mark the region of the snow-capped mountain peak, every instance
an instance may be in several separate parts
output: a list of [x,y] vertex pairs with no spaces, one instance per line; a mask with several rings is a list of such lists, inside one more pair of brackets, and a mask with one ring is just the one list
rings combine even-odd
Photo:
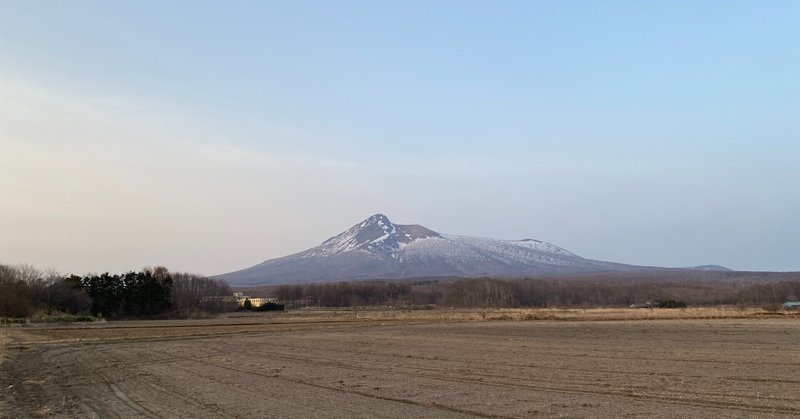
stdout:
[[441,234],[420,225],[406,225],[394,224],[384,214],[375,214],[341,233],[324,241],[320,245],[296,254],[265,261],[253,267],[219,276],[234,285],[270,284],[335,281],[353,279],[385,279],[446,276],[451,277],[471,277],[487,275],[503,277],[515,277],[540,274],[594,272],[631,269],[635,267],[585,259],[555,245],[534,239],[508,240]]
[[275,259],[268,260],[246,269],[218,276],[234,286],[342,281],[346,280],[389,279],[421,277],[473,277],[488,276],[513,278],[534,275],[567,274],[655,269],[651,268],[585,259],[553,244],[534,239],[508,240],[441,234],[419,225],[395,225],[384,214],[375,214],[341,233],[306,251]]
[[416,240],[429,237],[441,237],[438,233],[418,225],[395,225],[384,214],[376,214],[359,223],[342,233],[327,240],[313,250],[312,255],[326,254],[330,255],[356,251],[388,253],[401,249],[405,245]]

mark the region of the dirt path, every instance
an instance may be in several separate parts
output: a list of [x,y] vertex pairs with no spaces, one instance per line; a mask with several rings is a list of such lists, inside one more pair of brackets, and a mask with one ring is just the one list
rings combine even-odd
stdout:
[[66,341],[60,329],[44,340],[45,333],[22,336],[11,348],[14,362],[4,364],[3,390],[0,402],[6,401],[3,417],[356,417],[754,417],[796,417],[800,415],[800,323],[795,319],[765,319],[757,320],[687,320],[620,322],[503,322],[402,324],[388,323],[306,325],[301,326],[208,326],[210,335],[186,335],[187,328],[132,328],[125,338],[103,327],[95,330],[98,340],[84,334],[81,341]]

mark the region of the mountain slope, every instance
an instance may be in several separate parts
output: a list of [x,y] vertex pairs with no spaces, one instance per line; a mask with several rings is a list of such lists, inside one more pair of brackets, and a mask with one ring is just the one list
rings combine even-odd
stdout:
[[252,267],[218,276],[235,286],[321,282],[361,279],[393,279],[417,277],[473,277],[484,276],[520,277],[528,275],[618,271],[647,269],[642,267],[585,259],[550,243],[529,239],[512,241],[441,234],[419,225],[400,225],[391,223],[385,215],[376,214],[344,232],[325,241],[318,246],[296,254],[266,261]]

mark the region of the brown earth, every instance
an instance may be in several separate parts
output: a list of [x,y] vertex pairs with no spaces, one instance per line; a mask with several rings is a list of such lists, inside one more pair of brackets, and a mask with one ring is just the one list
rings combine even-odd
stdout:
[[337,311],[237,316],[207,320],[128,322],[12,328],[0,369],[0,417],[242,417],[627,417],[796,417],[800,415],[800,318],[787,316],[714,319],[678,319],[619,321],[584,319],[608,317],[591,312],[563,317],[572,321],[547,320],[517,321],[536,317],[514,311],[431,312],[398,314],[394,311]]

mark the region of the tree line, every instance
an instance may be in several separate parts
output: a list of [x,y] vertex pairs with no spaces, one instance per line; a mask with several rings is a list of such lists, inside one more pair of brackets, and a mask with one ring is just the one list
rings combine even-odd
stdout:
[[[481,278],[471,279],[424,279],[397,281],[369,281],[277,286],[250,288],[248,293],[273,297],[292,306],[306,305],[328,307],[386,306],[400,307],[429,306],[464,308],[565,307],[623,307],[651,301],[672,301],[694,305],[734,305],[776,308],[786,301],[800,300],[800,273],[765,273],[699,272],[674,270],[661,272],[600,274],[569,277],[551,277],[516,279]],[[28,265],[16,266],[0,265],[0,317],[25,317],[37,313],[94,314],[109,318],[135,318],[159,316],[187,317],[197,313],[217,313],[238,310],[238,303],[232,296],[232,289],[223,281],[186,273],[173,273],[162,267],[148,268],[119,275],[109,274],[78,276],[39,271]]]
[[91,306],[91,300],[81,286],[80,281],[71,276],[63,277],[54,272],[41,272],[28,265],[14,266],[0,265],[0,317],[27,317],[37,311],[42,311],[46,313],[59,312],[74,314],[83,313],[88,313]]
[[75,275],[63,276],[53,272],[42,272],[28,265],[14,266],[0,265],[0,317],[28,317],[36,313],[48,315],[53,313],[78,314],[89,314],[111,318],[134,318],[169,315],[178,316],[188,316],[195,312],[217,313],[236,310],[238,304],[232,297],[232,289],[223,281],[186,273],[171,273],[165,267],[147,268],[137,272],[133,271],[122,274],[92,274],[81,277]]
[[684,279],[649,274],[638,278],[624,276],[561,277],[525,279],[503,279],[483,278],[442,281],[386,281],[342,282],[327,284],[286,285],[256,288],[252,292],[273,295],[281,301],[303,305],[331,307],[380,306],[414,306],[433,305],[441,307],[468,308],[561,307],[625,307],[652,301],[671,301],[693,305],[735,305],[774,308],[789,300],[800,300],[800,274],[794,273],[755,279],[730,278],[722,279]]

